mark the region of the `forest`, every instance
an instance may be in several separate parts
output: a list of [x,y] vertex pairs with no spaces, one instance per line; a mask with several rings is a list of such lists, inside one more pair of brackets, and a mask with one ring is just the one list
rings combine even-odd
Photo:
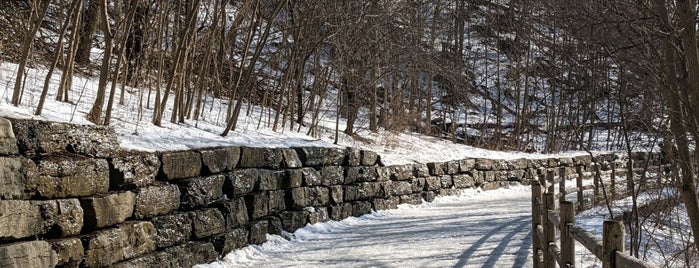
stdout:
[[[697,25],[697,1],[681,0],[572,0],[348,0],[326,1],[300,0],[201,0],[172,1],[140,0],[0,0],[0,61],[18,63],[11,99],[12,106],[25,105],[24,93],[25,69],[32,67],[49,70],[38,103],[31,105],[36,115],[48,112],[42,108],[50,90],[59,102],[75,103],[78,97],[72,86],[75,76],[92,77],[99,80],[87,119],[94,124],[111,125],[113,108],[123,103],[124,91],[138,91],[143,110],[152,110],[151,123],[159,127],[165,119],[176,125],[205,116],[210,110],[208,98],[218,98],[226,102],[224,137],[237,128],[241,113],[250,113],[253,106],[273,116],[263,123],[275,130],[308,128],[308,135],[315,135],[325,107],[333,107],[346,124],[336,124],[336,130],[353,137],[359,125],[371,131],[417,132],[489,149],[552,152],[571,150],[661,150],[671,163],[674,180],[692,221],[694,235],[699,237],[699,208],[696,185],[697,170],[695,145],[699,131],[699,60]],[[50,87],[49,78],[60,70],[61,78],[57,88]]]

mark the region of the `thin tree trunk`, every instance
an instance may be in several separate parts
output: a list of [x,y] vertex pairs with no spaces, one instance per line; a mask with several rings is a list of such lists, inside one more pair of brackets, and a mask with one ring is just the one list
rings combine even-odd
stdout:
[[32,4],[32,14],[30,23],[31,27],[25,38],[24,45],[22,49],[22,53],[17,72],[12,98],[12,103],[15,107],[19,105],[22,94],[25,68],[29,58],[33,44],[34,38],[38,30],[41,26],[43,20],[46,14],[51,1],[46,1],[45,6],[41,6],[41,0],[35,0]]
[[102,20],[100,23],[104,35],[105,43],[105,47],[100,74],[96,99],[90,111],[87,116],[88,120],[96,124],[100,123],[101,114],[104,103],[105,96],[110,67],[113,44],[113,35],[111,31],[109,22],[107,17],[108,13],[107,0],[102,0],[100,4],[100,16]]

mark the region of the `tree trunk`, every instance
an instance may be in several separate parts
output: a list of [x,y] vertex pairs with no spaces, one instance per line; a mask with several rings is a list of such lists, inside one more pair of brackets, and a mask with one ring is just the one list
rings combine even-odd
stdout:
[[12,103],[15,107],[19,105],[21,100],[23,85],[25,68],[30,55],[36,33],[40,27],[50,5],[50,1],[46,1],[45,6],[40,5],[43,1],[35,0],[32,5],[31,27],[25,38],[24,45],[22,49],[22,53],[17,72],[17,76],[16,76],[12,98]]
[[96,30],[98,22],[98,16],[100,12],[100,5],[101,0],[90,0],[88,6],[87,10],[84,12],[81,20],[82,22],[80,33],[79,43],[76,52],[75,58],[75,62],[79,64],[86,64],[90,63],[90,54],[92,46],[92,42],[94,31]]

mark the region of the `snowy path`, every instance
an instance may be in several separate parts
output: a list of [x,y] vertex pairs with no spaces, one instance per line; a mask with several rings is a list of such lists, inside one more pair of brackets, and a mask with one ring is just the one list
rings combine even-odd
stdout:
[[468,191],[459,196],[442,197],[429,204],[417,206],[402,205],[396,210],[391,210],[342,221],[314,225],[298,230],[290,241],[279,236],[270,236],[270,241],[260,246],[251,246],[235,251],[219,262],[206,266],[211,267],[430,267],[531,267],[530,192],[526,186],[484,192]]

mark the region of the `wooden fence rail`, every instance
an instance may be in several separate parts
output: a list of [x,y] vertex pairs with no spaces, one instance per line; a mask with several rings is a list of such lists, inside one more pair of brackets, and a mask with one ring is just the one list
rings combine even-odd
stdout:
[[[559,169],[558,193],[555,192],[555,176],[553,168],[546,170],[545,176],[539,176],[539,180],[532,180],[532,220],[533,242],[533,259],[535,268],[566,267],[575,267],[575,240],[595,256],[602,261],[604,268],[613,267],[657,267],[624,252],[625,229],[622,221],[604,221],[602,238],[597,237],[592,233],[575,224],[575,215],[576,207],[580,209],[593,206],[600,201],[600,189],[605,196],[609,194],[615,196],[621,194],[616,187],[618,182],[613,165],[609,182],[602,182],[600,172],[599,165],[595,165],[592,186],[583,186],[584,175],[581,167],[576,167],[576,187],[566,188],[565,169]],[[594,192],[591,202],[586,202],[582,191],[593,189]],[[566,200],[566,194],[576,192],[577,204]],[[632,183],[627,182],[625,192],[631,192]],[[558,242],[556,240],[556,229],[560,233]],[[557,199],[559,209],[555,209]],[[540,175],[544,173],[540,171]]]

